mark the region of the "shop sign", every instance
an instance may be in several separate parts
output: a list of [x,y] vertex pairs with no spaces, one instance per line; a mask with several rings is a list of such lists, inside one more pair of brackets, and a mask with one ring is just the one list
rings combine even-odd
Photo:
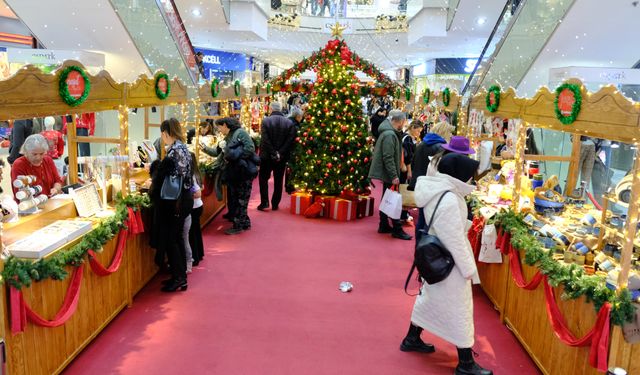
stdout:
[[70,96],[75,99],[79,99],[83,95],[85,88],[85,82],[81,74],[77,71],[73,70],[69,72],[69,73],[66,79],[68,90]]
[[239,53],[235,53],[199,48],[193,48],[197,52],[202,52],[203,56],[202,63],[204,70],[204,79],[212,79],[214,75],[219,77],[219,74],[211,74],[213,73],[225,71],[239,71],[243,72],[248,69],[247,60],[246,55]]

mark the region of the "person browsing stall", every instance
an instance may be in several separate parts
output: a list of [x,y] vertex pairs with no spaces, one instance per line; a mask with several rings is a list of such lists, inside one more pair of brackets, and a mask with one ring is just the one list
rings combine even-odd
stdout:
[[[22,145],[20,152],[23,156],[16,159],[11,168],[11,178],[13,182],[19,175],[32,175],[36,177],[35,185],[40,185],[42,188],[42,195],[51,196],[61,193],[63,180],[60,176],[52,158],[46,154],[49,149],[49,145],[46,139],[40,134],[34,134],[27,137]],[[14,195],[18,189],[13,187]]]

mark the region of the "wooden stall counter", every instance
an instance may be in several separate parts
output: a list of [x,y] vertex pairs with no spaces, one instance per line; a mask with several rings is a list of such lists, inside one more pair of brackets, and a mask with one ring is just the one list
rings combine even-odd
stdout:
[[[65,266],[68,276],[62,280],[45,279],[41,281],[33,281],[30,287],[23,286],[20,291],[24,304],[15,303],[16,290],[5,282],[2,291],[3,308],[0,313],[2,335],[6,342],[8,373],[36,375],[43,374],[58,374],[116,317],[119,312],[132,303],[133,296],[158,272],[154,261],[155,251],[148,246],[148,234],[128,235],[123,245],[119,267],[111,267],[116,263],[118,243],[124,232],[120,232],[95,252],[94,259],[108,271],[97,272],[85,255],[83,263],[78,266]],[[18,222],[5,225],[5,236],[7,243],[60,219],[71,219],[77,216],[73,201],[69,199],[49,200],[41,212],[20,218]],[[11,311],[21,311],[15,307],[26,305],[44,321],[34,322],[32,318],[27,318],[21,332],[16,330]],[[60,320],[60,313],[77,288],[77,303],[68,320],[61,324],[51,324]],[[56,250],[47,257],[68,249],[80,241],[81,237]],[[92,231],[96,230],[99,220],[95,221]],[[75,281],[78,287],[70,288]]]

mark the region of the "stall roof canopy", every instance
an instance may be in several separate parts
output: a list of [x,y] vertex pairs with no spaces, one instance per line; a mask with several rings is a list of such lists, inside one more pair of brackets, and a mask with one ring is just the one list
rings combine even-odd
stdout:
[[186,85],[178,78],[176,77],[169,81],[169,95],[164,99],[160,99],[156,94],[156,78],[161,74],[167,74],[162,71],[156,71],[153,77],[148,77],[144,74],[139,76],[137,80],[127,85],[126,102],[127,106],[131,108],[172,105],[188,102],[187,89]]
[[12,76],[5,80],[0,81],[0,120],[9,120],[48,116],[49,115],[61,115],[112,110],[117,110],[125,101],[124,83],[116,83],[108,72],[102,71],[95,76],[87,73],[91,87],[87,99],[82,103],[74,107],[70,106],[63,101],[59,93],[59,78],[65,68],[71,66],[77,66],[86,72],[85,67],[77,61],[67,60],[53,74],[46,74],[34,66],[28,65],[22,68]]
[[628,143],[637,143],[640,139],[640,102],[635,102],[627,98],[613,86],[604,86],[596,92],[587,92],[582,82],[576,79],[570,79],[564,82],[579,86],[582,101],[580,110],[574,122],[570,124],[563,124],[556,116],[555,108],[556,94],[545,87],[540,88],[532,98],[518,98],[513,88],[501,92],[499,108],[496,112],[489,112],[486,107],[486,101],[487,91],[483,90],[473,97],[470,105],[471,109],[482,110],[488,116],[497,116],[505,118],[519,118],[525,121],[529,126],[542,128]]

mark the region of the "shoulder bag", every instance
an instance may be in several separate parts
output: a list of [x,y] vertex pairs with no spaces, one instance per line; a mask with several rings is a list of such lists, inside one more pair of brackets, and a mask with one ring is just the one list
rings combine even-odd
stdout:
[[405,293],[414,270],[418,269],[419,276],[429,284],[435,284],[447,278],[455,264],[454,260],[451,254],[441,242],[437,236],[429,234],[437,210],[444,196],[451,191],[447,190],[440,197],[432,214],[429,224],[424,229],[420,229],[422,235],[419,241],[416,245],[413,264],[405,283]]
[[164,179],[161,189],[160,194],[160,198],[164,200],[168,200],[175,201],[179,199],[181,195],[183,183],[183,177],[179,176],[167,175]]

